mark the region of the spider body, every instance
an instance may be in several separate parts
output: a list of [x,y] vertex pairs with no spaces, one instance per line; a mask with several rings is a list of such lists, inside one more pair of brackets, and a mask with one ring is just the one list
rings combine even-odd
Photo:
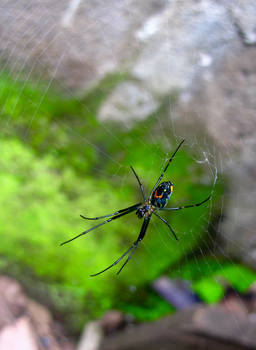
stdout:
[[170,181],[165,181],[167,182],[162,182],[156,189],[153,194],[151,199],[151,203],[154,207],[159,208],[164,208],[167,204],[173,191],[174,186],[173,185]]
[[147,202],[143,203],[141,207],[140,206],[136,212],[137,216],[141,219],[142,218],[146,218],[147,216],[147,218],[151,216],[155,208],[154,207],[150,202],[146,201]]
[[132,212],[136,211],[136,215],[141,219],[143,218],[143,221],[140,232],[137,238],[127,251],[112,264],[103,270],[90,276],[95,276],[100,274],[111,268],[120,262],[124,257],[128,255],[127,259],[125,261],[117,273],[118,275],[133,255],[139,244],[145,236],[148,225],[153,214],[166,224],[177,241],[178,239],[174,231],[167,221],[158,214],[159,211],[169,211],[200,206],[211,198],[211,195],[199,203],[188,205],[169,208],[165,208],[172,194],[174,186],[170,181],[167,181],[160,183],[165,173],[175,156],[175,155],[185,140],[182,140],[171,157],[168,161],[163,171],[152,190],[148,198],[145,195],[143,186],[133,167],[131,168],[139,184],[144,201],[114,212],[114,213],[98,217],[90,218],[81,215],[82,218],[88,220],[96,220],[109,217],[99,224],[62,243],[61,245],[68,243],[85,234],[101,226],[119,218]]
[[138,218],[146,218],[150,217],[155,210],[162,208],[164,208],[167,204],[173,191],[173,184],[169,181],[165,181],[160,184],[153,193],[151,199],[144,202],[139,208],[136,212]]

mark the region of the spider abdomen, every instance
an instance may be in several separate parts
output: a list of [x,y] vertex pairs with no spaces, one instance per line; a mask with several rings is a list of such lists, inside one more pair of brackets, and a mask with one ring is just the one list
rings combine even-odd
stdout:
[[169,181],[165,181],[167,182],[162,182],[156,189],[153,194],[151,200],[151,204],[156,207],[158,208],[162,208],[166,206],[173,191],[173,184]]

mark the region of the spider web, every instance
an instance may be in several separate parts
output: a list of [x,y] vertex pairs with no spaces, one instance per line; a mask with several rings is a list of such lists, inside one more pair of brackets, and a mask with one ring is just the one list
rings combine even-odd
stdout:
[[[82,41],[74,44],[72,35],[80,38],[78,34],[67,31],[77,22],[81,23],[83,12],[88,8],[79,0],[56,2],[45,1],[36,4],[31,1],[11,1],[1,2],[1,72],[12,78],[13,84],[22,80],[16,102],[10,103],[11,93],[7,94],[1,107],[5,117],[0,121],[3,136],[11,137],[15,114],[27,86],[33,81],[34,86],[42,88],[42,93],[25,129],[19,132],[21,141],[29,144],[34,123],[40,115],[39,111],[47,96],[54,89],[62,92],[65,96],[78,102],[85,111],[94,113],[90,106],[81,99],[74,88],[74,78],[70,83],[62,67],[68,64],[68,57],[76,61],[71,66],[72,73],[79,79],[80,72],[85,68],[83,64],[86,59],[86,52]],[[200,215],[194,214],[193,225],[181,233],[178,227],[173,227],[179,236],[179,244],[170,244],[167,229],[160,229],[160,223],[151,219],[151,230],[141,244],[140,250],[144,250],[147,258],[157,261],[157,245],[152,246],[148,243],[152,235],[156,235],[159,244],[172,254],[179,249],[181,258],[175,264],[176,276],[183,276],[183,266],[193,260],[199,275],[212,275],[214,271],[208,259],[211,255],[215,266],[224,271],[223,260],[235,265],[235,263],[220,244],[215,243],[215,238],[219,238],[219,222],[213,222],[216,211],[212,198],[208,205],[209,209]],[[149,159],[150,165],[147,169],[146,187],[149,191],[149,178],[154,183],[179,141],[186,136],[176,126],[171,101],[168,101],[168,112],[171,116],[165,121],[157,112],[152,115],[157,122],[157,129],[155,133],[146,124],[140,128],[148,129],[148,143],[135,134],[129,134],[129,139],[138,144],[137,149],[146,149],[154,155]],[[216,150],[205,137],[195,135],[186,140],[186,150],[193,161],[202,171],[199,176],[181,178],[176,175],[174,183],[178,192],[186,183],[199,181],[208,186],[213,197],[222,171],[222,165]],[[64,132],[73,135],[85,145],[93,150],[103,162],[107,161],[113,165],[111,172],[102,167],[97,167],[93,175],[118,180],[118,189],[107,189],[109,194],[116,190],[121,193],[125,191],[125,184],[130,181],[132,175],[128,169],[129,164],[123,163],[122,158],[101,147],[93,137],[74,127],[67,119],[54,118],[54,122]],[[134,156],[134,149],[129,150],[129,140],[122,139],[117,130],[108,121],[100,120],[97,125],[100,132],[125,154],[127,159],[136,161],[135,166],[143,183],[143,174],[138,161]],[[115,45],[115,41],[110,41],[108,35],[101,31],[98,45],[104,48],[110,58],[102,68],[102,72],[96,72],[98,82],[103,78],[106,72],[112,73],[125,58],[117,53],[123,48]],[[85,24],[85,35],[94,27],[105,25],[107,31],[111,21],[116,21],[119,5],[112,1],[113,9],[112,16],[105,18],[103,16],[106,4],[98,0],[94,10],[90,9],[87,14],[88,23]],[[135,16],[138,23],[141,17],[136,13],[131,1],[126,1],[127,17],[131,24]],[[168,169],[168,176],[172,177],[172,172],[185,157],[182,152],[177,154],[175,160]],[[94,73],[88,68],[86,75],[81,77],[79,88],[82,88],[82,80],[89,79],[84,83],[93,88],[92,78]],[[137,269],[142,276],[143,271],[136,257],[136,253],[126,269]],[[111,246],[99,246],[97,256],[109,249],[108,258],[115,260],[116,249],[112,254]],[[224,194],[218,198],[218,217],[224,216]],[[129,237],[137,237],[139,229],[138,225],[130,225]],[[187,236],[194,237],[188,244],[192,249],[185,249],[182,242]],[[124,287],[132,294],[140,286],[128,284]],[[129,130],[132,124],[126,120],[119,122],[123,128]],[[49,140],[53,150],[59,147],[55,140]],[[195,250],[195,243],[198,239],[197,231],[200,231],[200,245]],[[123,252],[128,248],[129,241],[121,242]],[[93,261],[89,263],[91,269],[100,270],[102,266],[95,266]],[[207,272],[203,271],[199,260],[204,262]],[[105,226],[104,231],[115,231],[114,228]],[[167,76],[171,77],[171,59]],[[136,43],[132,45],[132,52],[138,47]],[[115,25],[120,26],[122,22],[122,17]],[[95,51],[95,60],[101,60]],[[160,150],[159,139],[164,140]],[[8,114],[4,111],[12,104]],[[169,202],[174,203],[175,193]],[[178,196],[180,204],[191,204],[183,202]],[[39,23],[35,23],[35,18],[40,18]],[[246,276],[240,275],[240,278],[246,280]],[[28,98],[27,104],[34,102]],[[81,66],[79,71],[80,54],[81,58]],[[76,213],[81,208],[74,208]],[[18,118],[22,119],[22,111]],[[183,215],[182,210],[178,215]],[[81,45],[81,53],[78,46]],[[93,241],[93,235],[89,238]],[[58,58],[53,60],[54,55]]]

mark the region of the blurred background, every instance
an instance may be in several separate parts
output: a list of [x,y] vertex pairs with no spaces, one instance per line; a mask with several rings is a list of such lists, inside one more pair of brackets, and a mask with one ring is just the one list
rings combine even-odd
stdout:
[[[139,2],[132,0],[64,0],[60,1],[0,0],[0,217],[1,227],[0,260],[0,349],[51,350],[205,349],[256,349],[256,218],[255,213],[256,135],[256,3],[252,0],[215,1],[211,0],[152,0]],[[117,276],[118,265],[99,276],[88,277],[108,266],[124,253],[138,236],[142,222],[133,213],[101,227],[64,246],[59,244],[91,227],[96,222],[84,221],[79,214],[91,217],[108,214],[141,201],[139,186],[130,168],[135,167],[148,195],[167,162],[183,137],[185,141],[163,179],[174,182],[174,191],[168,207],[198,203],[211,194],[211,200],[199,207],[164,213],[163,217],[173,227],[180,241],[175,240],[164,223],[153,216],[145,238],[121,274]]]

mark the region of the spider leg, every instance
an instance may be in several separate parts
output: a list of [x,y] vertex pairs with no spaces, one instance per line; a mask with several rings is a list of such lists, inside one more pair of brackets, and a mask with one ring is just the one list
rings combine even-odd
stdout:
[[139,184],[140,188],[144,201],[146,201],[146,197],[145,195],[143,186],[140,180],[133,167],[131,166],[130,166]]
[[127,211],[126,211],[115,216],[109,219],[108,219],[97,225],[96,225],[89,229],[70,239],[60,244],[61,246],[72,241],[85,234],[86,234],[91,231],[99,227],[116,219],[127,214],[131,213],[131,212],[136,210],[139,206],[140,205],[138,205],[130,207]]
[[100,272],[90,275],[90,277],[93,277],[98,275],[106,271],[116,265],[120,261],[134,248],[134,243],[121,257],[112,264],[103,270],[100,271]]
[[135,251],[138,246],[138,243],[136,242],[134,242],[134,246],[130,254],[126,260],[117,273],[117,275],[121,272],[124,267],[132,257]]
[[127,259],[120,269],[117,273],[118,274],[120,273],[123,268],[131,258],[135,251],[138,246],[139,242],[144,238],[146,232],[150,219],[150,217],[146,218],[145,218],[142,225],[140,233],[137,239],[129,249],[119,258],[112,264],[103,270],[95,274],[89,275],[92,277],[96,276],[106,271],[111,268],[117,264],[131,251],[131,252]]
[[147,227],[149,223],[151,216],[149,217],[144,219],[144,221],[138,238],[134,243],[134,247],[127,259],[120,269],[117,273],[118,275],[121,272],[125,265],[126,265],[133,255],[135,251],[138,246],[138,244],[144,237],[146,233]]
[[136,204],[132,206],[128,207],[124,209],[122,209],[111,214],[106,215],[98,217],[90,218],[86,217],[82,215],[80,215],[83,219],[90,220],[96,220],[108,217],[117,215],[124,212],[134,208],[137,209],[138,206],[142,204],[141,203],[137,203],[139,204]]
[[164,170],[158,179],[156,183],[151,192],[150,197],[151,198],[156,188],[162,179],[164,175],[170,164],[174,158],[179,149],[184,142],[185,140],[184,138],[180,143],[171,157],[168,161],[164,169]]
[[186,208],[197,207],[208,201],[211,197],[211,195],[206,198],[206,199],[199,203],[189,205],[183,206],[172,208],[160,208],[159,210],[167,211],[170,210],[178,210]]
[[154,214],[168,226],[173,235],[178,242],[178,239],[174,231],[171,227],[166,220],[165,220],[159,215],[155,212],[152,213]]

